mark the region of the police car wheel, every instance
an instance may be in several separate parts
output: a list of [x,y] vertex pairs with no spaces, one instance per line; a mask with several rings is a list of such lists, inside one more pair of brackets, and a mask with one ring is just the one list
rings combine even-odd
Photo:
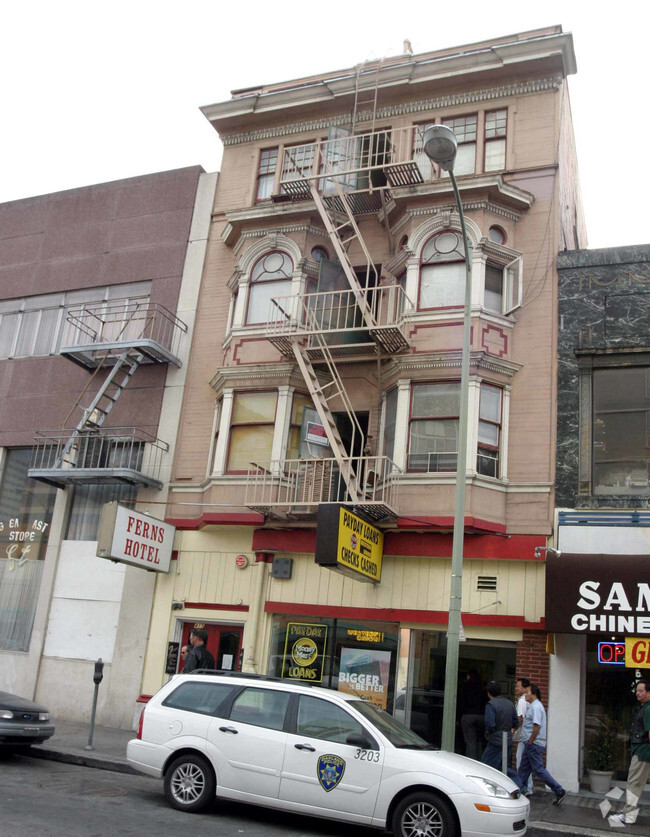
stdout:
[[188,754],[179,757],[171,764],[165,775],[164,782],[164,789],[167,800],[172,807],[187,812],[197,812],[203,810],[214,800],[216,791],[216,781],[213,769],[206,759],[198,754]]
[[455,818],[450,805],[443,799],[435,794],[423,791],[411,794],[404,798],[395,809],[392,820],[392,830],[395,837],[458,837],[458,831]]

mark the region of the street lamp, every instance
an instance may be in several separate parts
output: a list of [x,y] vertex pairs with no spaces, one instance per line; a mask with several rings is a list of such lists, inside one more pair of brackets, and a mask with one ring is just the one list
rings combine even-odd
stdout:
[[471,257],[461,200],[453,170],[458,145],[454,132],[446,125],[434,125],[424,132],[424,153],[442,169],[449,172],[459,214],[464,247],[466,279],[463,318],[463,345],[462,349],[458,443],[452,555],[444,702],[441,746],[443,750],[454,751],[461,614],[467,449],[471,318]]

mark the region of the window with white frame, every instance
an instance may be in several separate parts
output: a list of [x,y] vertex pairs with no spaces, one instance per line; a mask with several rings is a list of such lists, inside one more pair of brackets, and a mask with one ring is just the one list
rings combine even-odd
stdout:
[[506,109],[485,112],[485,152],[484,171],[495,171],[504,169],[506,162],[506,145],[507,111]]
[[460,402],[460,384],[456,382],[413,384],[411,392],[411,405],[409,427],[409,447],[407,467],[408,472],[434,472],[455,471],[457,464],[458,440],[458,425]]
[[273,189],[278,159],[278,147],[261,150],[258,166],[255,202],[260,202],[269,201],[273,193]]
[[[443,119],[441,123],[452,129],[458,142],[458,146],[454,168],[454,174],[458,176],[476,173],[477,115],[470,115]],[[449,176],[448,172],[441,171],[441,177]]]
[[433,235],[424,246],[421,253],[421,259],[418,304],[418,310],[463,306],[464,302],[466,274],[465,269],[464,248],[461,231],[451,230],[444,230]]
[[303,419],[303,415],[305,408],[313,408],[313,403],[310,396],[302,393],[294,393],[292,403],[286,459],[296,459],[300,458],[300,450],[301,434]]
[[499,456],[501,437],[502,407],[502,389],[487,383],[481,383],[480,392],[478,432],[477,465],[477,472],[482,475],[499,478]]
[[271,299],[291,295],[293,261],[287,254],[280,251],[274,251],[264,255],[256,262],[251,270],[246,325],[261,324],[268,322]]
[[230,427],[229,446],[226,469],[228,473],[245,473],[253,467],[252,462],[268,469],[271,459],[277,404],[277,390],[261,392],[237,392],[234,396]]
[[[112,302],[124,310],[123,323],[118,323],[113,316],[111,325],[122,340],[136,335],[129,333],[129,317],[136,306],[148,304],[150,295],[151,282],[142,282],[107,286],[0,301],[0,358],[18,358],[44,356],[57,352],[60,346],[79,342],[80,332],[66,320],[67,312],[73,312],[85,304],[98,304],[104,308]],[[87,336],[84,332],[80,337],[87,341]]]
[[513,256],[512,251],[497,252],[497,248],[493,247],[487,255],[487,260],[485,264],[483,306],[488,311],[503,314],[509,314],[521,304],[522,270],[522,256]]

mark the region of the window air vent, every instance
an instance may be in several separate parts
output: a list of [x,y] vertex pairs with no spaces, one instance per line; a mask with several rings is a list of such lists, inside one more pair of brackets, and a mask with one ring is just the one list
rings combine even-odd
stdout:
[[491,576],[479,575],[477,578],[477,591],[489,591],[496,592],[497,588],[497,576]]

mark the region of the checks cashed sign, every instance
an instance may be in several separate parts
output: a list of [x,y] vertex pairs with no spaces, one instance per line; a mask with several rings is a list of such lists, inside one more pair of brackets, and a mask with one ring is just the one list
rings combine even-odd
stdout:
[[322,504],[318,510],[315,560],[318,565],[332,569],[360,581],[375,583],[380,583],[381,577],[383,550],[383,532],[373,525],[345,507],[333,504]]
[[546,629],[552,633],[603,634],[626,636],[650,636],[650,555],[575,554],[562,552],[559,556],[548,553],[546,560]]
[[113,502],[104,505],[99,529],[97,553],[98,557],[106,558],[116,562],[125,563],[145,569],[165,573],[169,571],[176,527],[150,516],[139,513]]

